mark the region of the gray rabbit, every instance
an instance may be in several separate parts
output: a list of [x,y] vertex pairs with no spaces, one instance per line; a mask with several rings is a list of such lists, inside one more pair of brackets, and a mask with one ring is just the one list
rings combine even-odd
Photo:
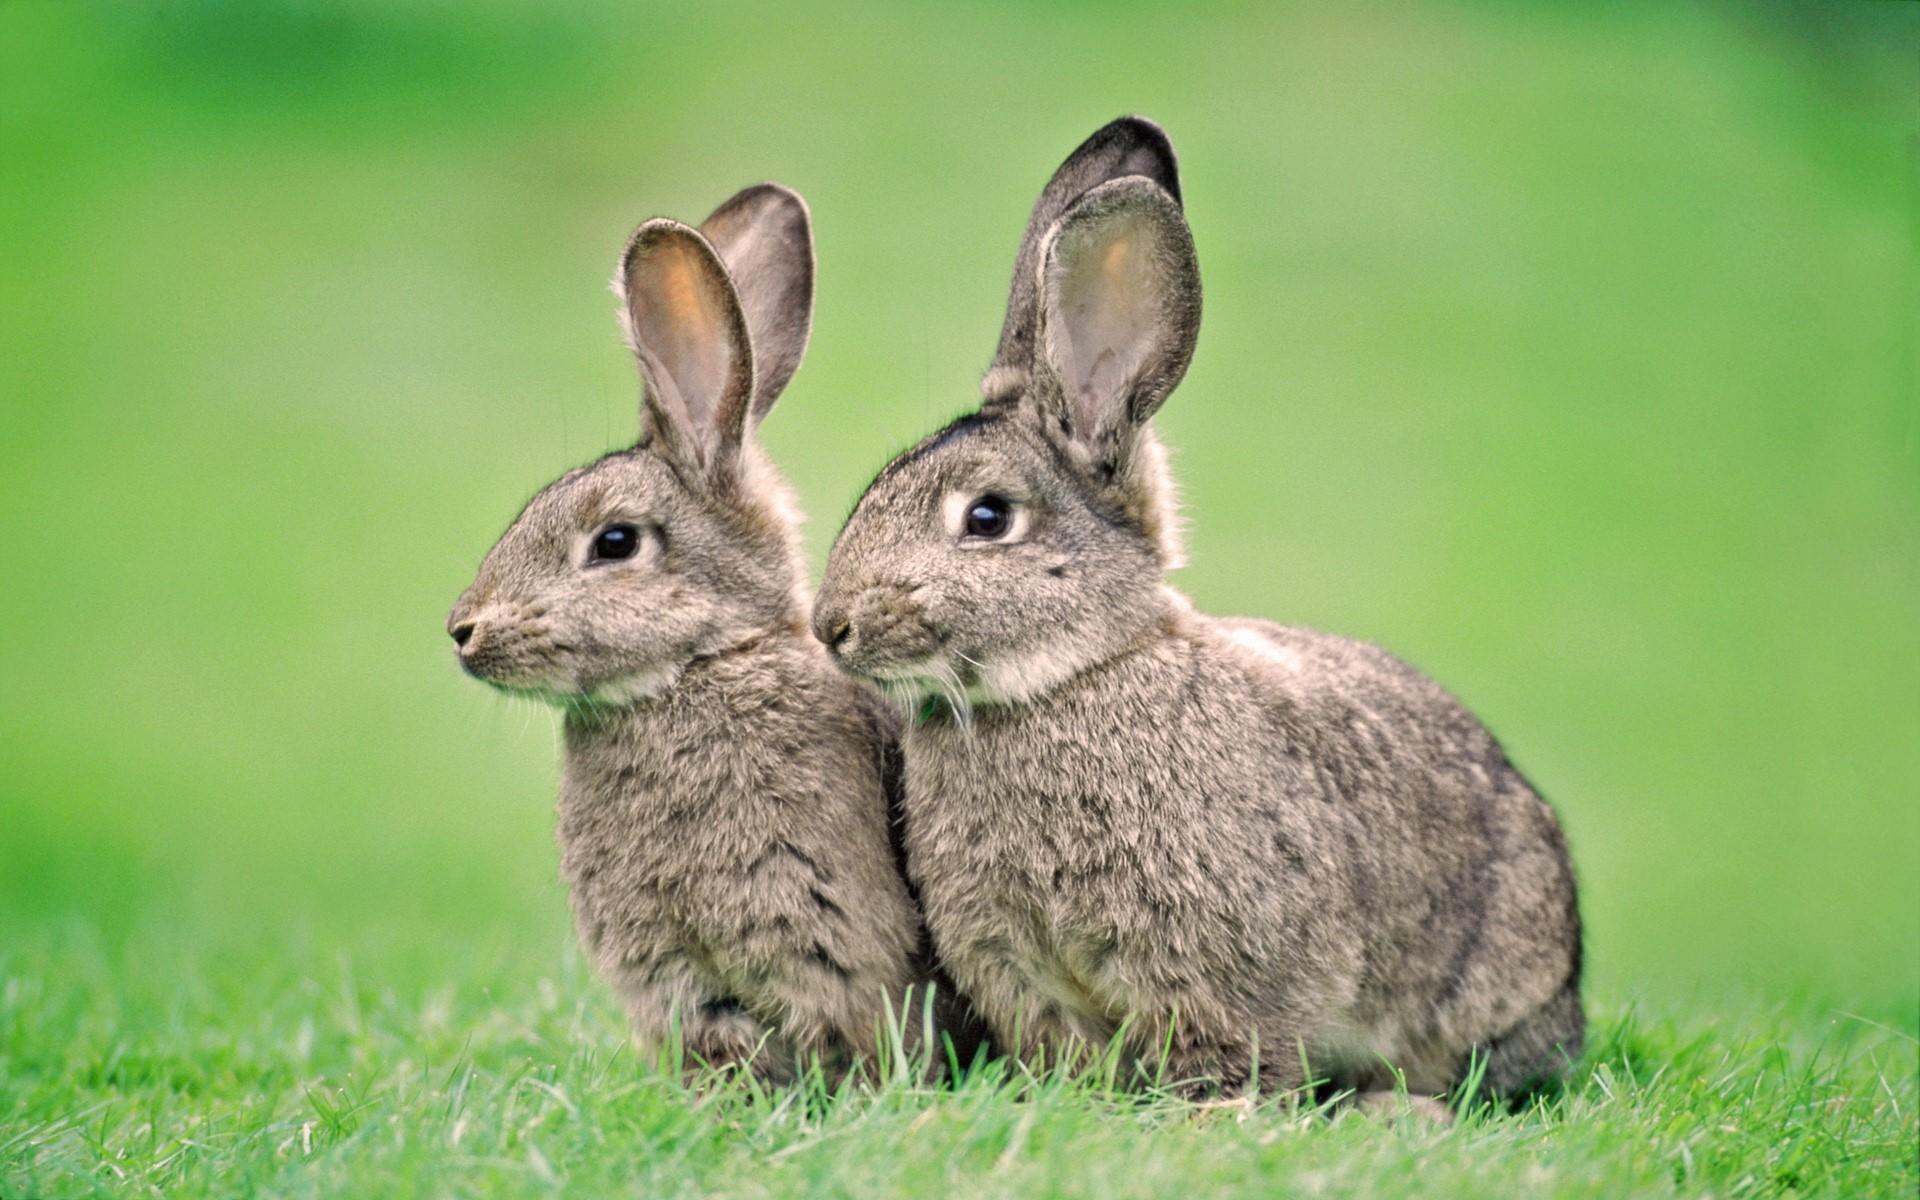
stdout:
[[814,1057],[836,1070],[875,1045],[883,1009],[929,978],[922,921],[900,871],[887,789],[897,788],[897,716],[833,666],[809,634],[796,506],[750,435],[799,365],[809,334],[815,266],[808,210],[796,192],[768,183],[734,195],[697,230],[665,218],[643,223],[626,246],[615,281],[623,322],[645,380],[640,443],[568,473],[532,499],[490,553],[447,621],[465,671],[499,689],[557,704],[564,711],[565,763],[557,829],[580,940],[624,1002],[642,1046],[661,1047],[677,1021],[690,1055],[782,1080]]
[[1149,419],[1185,373],[1197,337],[1202,293],[1171,146],[1156,125],[1130,117],[1103,128],[1069,158],[1038,200],[1019,253],[1000,348],[984,382],[985,404],[892,461],[865,492],[835,543],[812,622],[843,668],[908,698],[919,711],[904,736],[908,862],[942,961],[1003,1042],[1028,1054],[1126,1034],[1139,1062],[1203,1088],[1275,1087],[1325,1080],[1377,1104],[1399,1070],[1411,1095],[1437,1097],[1460,1083],[1477,1050],[1492,1092],[1508,1097],[1555,1077],[1582,1048],[1581,937],[1573,876],[1559,822],[1484,727],[1442,688],[1379,648],[1308,630],[1201,614],[1163,580],[1180,555],[1171,482]]

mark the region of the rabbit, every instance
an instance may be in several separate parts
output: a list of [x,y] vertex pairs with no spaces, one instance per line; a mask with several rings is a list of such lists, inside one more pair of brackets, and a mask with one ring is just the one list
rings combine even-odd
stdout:
[[1511,1099],[1552,1081],[1582,1052],[1581,930],[1567,846],[1557,818],[1485,728],[1441,687],[1376,646],[1257,619],[1207,617],[1164,580],[1181,556],[1171,480],[1150,419],[1185,373],[1198,335],[1202,291],[1171,144],[1152,122],[1126,117],[1097,132],[1064,163],[1035,206],[1018,257],[999,349],[983,382],[984,404],[892,460],[858,501],[832,547],[812,626],[843,669],[905,699],[915,713],[903,734],[907,859],[940,959],[1006,1048],[1056,1060],[1118,1036],[1137,1068],[1206,1094],[1315,1087],[1372,1108],[1404,1089],[1429,1110],[1480,1070],[1490,1091]]
[[[532,499],[488,554],[447,621],[463,670],[497,689],[556,705],[564,714],[564,768],[556,830],[579,939],[624,1004],[639,1045],[658,1052],[678,1026],[686,1053],[708,1064],[744,1067],[770,1082],[789,1080],[813,1060],[836,1072],[875,1045],[887,1003],[898,1012],[933,980],[922,919],[903,876],[891,813],[898,786],[897,715],[833,666],[810,632],[796,505],[751,436],[799,365],[809,336],[815,266],[809,211],[797,192],[763,183],[726,200],[697,230],[667,218],[644,222],[627,242],[614,283],[625,333],[644,377],[639,443],[567,473]],[[942,1015],[964,1044],[964,1019]]]

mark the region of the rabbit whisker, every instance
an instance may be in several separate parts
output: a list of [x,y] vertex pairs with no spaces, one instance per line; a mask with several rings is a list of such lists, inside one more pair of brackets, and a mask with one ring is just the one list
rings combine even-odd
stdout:
[[970,728],[972,713],[971,704],[966,695],[965,689],[952,665],[942,661],[938,667],[938,673],[935,677],[958,724],[963,730]]

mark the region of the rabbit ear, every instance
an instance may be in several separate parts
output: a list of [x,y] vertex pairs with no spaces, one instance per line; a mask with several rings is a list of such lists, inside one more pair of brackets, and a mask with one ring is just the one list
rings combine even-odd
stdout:
[[755,423],[764,417],[799,366],[809,339],[814,290],[815,258],[808,207],[801,195],[777,183],[765,183],[744,189],[718,207],[699,228],[718,253],[732,279],[748,332],[755,370],[750,417]]
[[1040,345],[1034,383],[1024,404],[1034,406],[1050,433],[1063,433],[1076,458],[1110,475],[1123,467],[1138,432],[1185,373],[1198,335],[1202,290],[1191,236],[1178,203],[1150,178],[1129,177],[1102,184],[1083,196],[1046,236],[1037,277]]
[[698,231],[664,217],[643,223],[628,242],[615,283],[623,303],[623,321],[644,378],[643,427],[665,453],[693,477],[710,476],[729,467],[737,455],[753,390],[754,368],[741,305],[718,254]]
[[1154,181],[1178,206],[1181,195],[1175,153],[1168,137],[1156,123],[1136,115],[1117,119],[1097,131],[1068,156],[1044,188],[1031,213],[1015,262],[1006,316],[994,362],[982,382],[982,390],[989,401],[999,400],[1023,387],[1033,364],[1037,308],[1036,284],[1042,244],[1049,231],[1072,204],[1092,188],[1115,178],[1138,174]]

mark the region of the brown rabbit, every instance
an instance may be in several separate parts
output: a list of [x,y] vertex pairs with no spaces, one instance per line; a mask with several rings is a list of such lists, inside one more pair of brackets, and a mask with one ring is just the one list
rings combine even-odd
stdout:
[[662,1046],[676,1021],[692,1056],[782,1079],[814,1057],[833,1070],[874,1049],[885,1003],[900,1011],[909,987],[929,981],[922,922],[894,854],[888,785],[897,786],[897,717],[834,668],[808,631],[796,509],[750,435],[800,363],[810,328],[814,262],[808,210],[796,192],[769,183],[736,194],[697,230],[668,219],[648,220],[630,239],[614,283],[645,384],[640,443],[567,474],[533,498],[492,550],[447,621],[464,670],[497,688],[554,703],[564,710],[565,762],[557,832],[580,940],[625,1003],[642,1046]]
[[1185,373],[1200,325],[1200,282],[1170,146],[1157,126],[1128,118],[1102,129],[1066,162],[1037,204],[1018,258],[1001,349],[985,381],[986,403],[893,461],[860,500],[833,548],[813,627],[846,669],[912,699],[919,714],[904,735],[908,858],[941,959],[1002,1040],[1026,1053],[1106,1040],[1123,1029],[1143,1062],[1168,1054],[1171,1077],[1234,1091],[1250,1083],[1297,1087],[1311,1075],[1377,1098],[1400,1070],[1411,1093],[1438,1097],[1460,1082],[1477,1050],[1492,1090],[1508,1096],[1558,1074],[1582,1048],[1581,937],[1573,876],[1559,823],[1486,729],[1443,689],[1379,648],[1308,630],[1200,614],[1163,579],[1179,557],[1172,490],[1149,419]]

